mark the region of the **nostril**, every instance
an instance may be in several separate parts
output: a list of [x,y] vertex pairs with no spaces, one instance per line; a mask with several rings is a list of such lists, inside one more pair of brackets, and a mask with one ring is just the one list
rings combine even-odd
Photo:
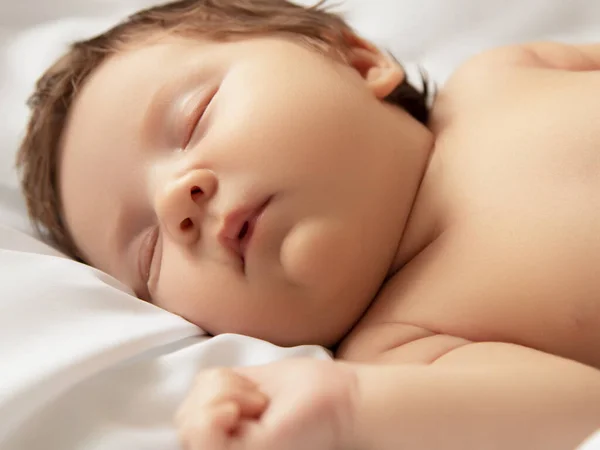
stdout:
[[203,195],[203,192],[201,188],[197,186],[193,186],[190,191],[192,199],[195,200],[196,200],[197,197]]
[[180,228],[182,231],[186,231],[190,229],[193,225],[193,223],[191,219],[190,218],[186,218],[185,220],[181,222],[180,227]]

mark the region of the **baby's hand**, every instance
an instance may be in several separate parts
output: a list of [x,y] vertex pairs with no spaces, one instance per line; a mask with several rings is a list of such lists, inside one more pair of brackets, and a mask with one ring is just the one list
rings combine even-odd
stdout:
[[352,439],[352,429],[356,384],[353,372],[341,364],[329,361],[305,360],[298,359],[257,367],[211,370],[200,373],[195,386],[178,413],[176,421],[182,443],[186,450],[304,450],[308,449],[335,450],[347,448]]
[[215,369],[202,372],[197,378],[195,386],[181,407],[176,418],[176,422],[182,444],[186,450],[206,449],[217,450],[233,448],[231,444],[241,432],[242,425],[250,421],[259,419],[267,407],[268,399],[251,380],[230,369]]

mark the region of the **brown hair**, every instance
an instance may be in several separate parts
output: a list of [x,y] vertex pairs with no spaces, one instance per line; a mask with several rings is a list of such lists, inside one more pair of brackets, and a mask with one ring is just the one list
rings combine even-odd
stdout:
[[[32,113],[25,136],[17,156],[17,166],[21,173],[21,183],[26,199],[29,215],[36,230],[49,241],[71,257],[79,258],[78,251],[61,217],[62,212],[57,183],[58,157],[62,137],[71,107],[79,91],[92,72],[110,56],[142,40],[164,33],[190,37],[202,37],[219,41],[238,36],[281,33],[291,34],[311,45],[324,50],[332,50],[342,57],[347,49],[347,37],[351,30],[341,17],[328,11],[322,0],[312,7],[302,7],[283,0],[179,0],[135,13],[113,28],[91,39],[74,43],[66,53],[38,80],[35,91],[28,103]],[[426,82],[421,93],[404,80],[386,100],[405,109],[418,120],[425,124],[428,115]]]

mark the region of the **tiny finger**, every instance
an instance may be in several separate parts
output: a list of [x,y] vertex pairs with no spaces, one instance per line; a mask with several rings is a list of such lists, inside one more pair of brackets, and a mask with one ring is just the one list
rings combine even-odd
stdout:
[[268,406],[269,400],[267,396],[258,390],[253,390],[240,395],[235,399],[239,402],[240,408],[241,416],[245,418],[250,418],[254,419],[260,417]]
[[178,426],[178,435],[180,443],[185,450],[224,450],[228,449],[232,433],[238,428],[240,419],[239,408],[235,403],[224,403],[215,408],[189,416],[182,422]]
[[213,410],[212,414],[213,414],[212,420],[213,426],[223,430],[227,433],[233,432],[239,425],[241,418],[241,410],[240,405],[235,402],[231,401],[229,402],[225,402],[212,408]]

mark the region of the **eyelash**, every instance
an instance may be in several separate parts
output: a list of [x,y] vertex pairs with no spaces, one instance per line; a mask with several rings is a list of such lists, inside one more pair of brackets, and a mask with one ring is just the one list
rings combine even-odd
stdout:
[[155,258],[155,254],[159,236],[158,227],[154,227],[149,231],[147,235],[144,239],[140,252],[140,272],[142,276],[144,283],[148,283],[152,266]]
[[185,128],[186,130],[183,142],[182,148],[185,149],[188,147],[200,121],[201,121],[207,109],[215,95],[217,91],[216,90],[207,96],[201,101],[197,104],[192,113]]

